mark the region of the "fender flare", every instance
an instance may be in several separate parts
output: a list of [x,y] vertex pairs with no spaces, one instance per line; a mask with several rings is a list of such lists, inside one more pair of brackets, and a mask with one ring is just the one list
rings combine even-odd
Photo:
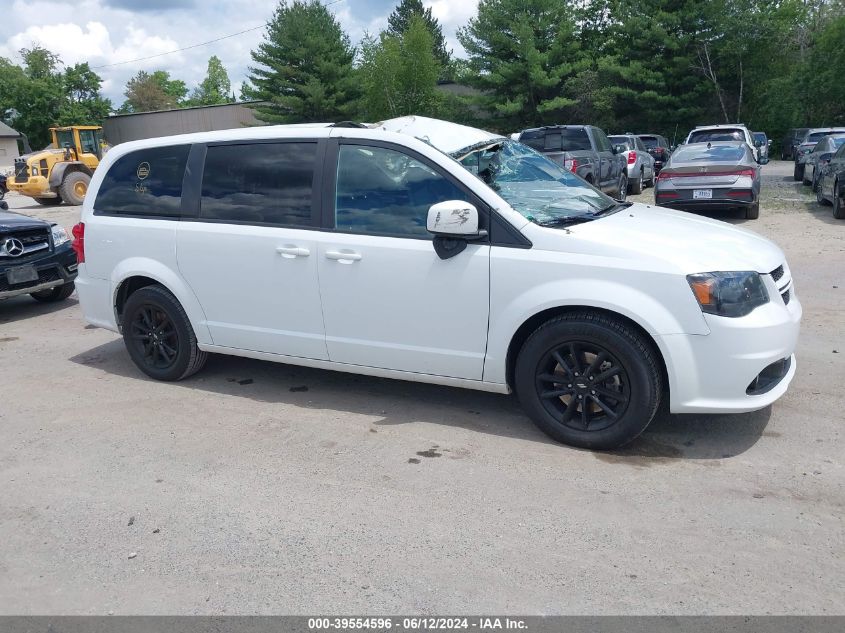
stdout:
[[[512,342],[523,326],[542,313],[554,310],[581,309],[594,309],[616,314],[634,323],[647,334],[662,354],[667,350],[662,349],[661,335],[684,333],[707,335],[709,331],[700,309],[693,301],[679,315],[679,301],[671,301],[676,310],[670,311],[662,302],[637,288],[606,280],[590,280],[588,284],[559,280],[533,288],[511,299],[508,305],[496,308],[500,317],[490,324],[483,376],[484,382],[507,383],[508,355]],[[565,300],[549,300],[548,297],[565,297]],[[681,323],[681,319],[687,324],[684,328]]]
[[69,171],[81,171],[90,176],[92,175],[90,168],[80,161],[62,161],[54,164],[51,170],[48,183],[51,189],[60,186],[64,180],[65,174]]
[[193,328],[199,344],[214,344],[206,323],[206,316],[198,300],[193,292],[179,275],[158,261],[143,257],[133,257],[122,261],[115,267],[111,277],[111,301],[115,316],[115,322],[119,323],[116,307],[120,288],[125,281],[133,277],[145,277],[153,280],[164,287],[172,293],[183,307]]

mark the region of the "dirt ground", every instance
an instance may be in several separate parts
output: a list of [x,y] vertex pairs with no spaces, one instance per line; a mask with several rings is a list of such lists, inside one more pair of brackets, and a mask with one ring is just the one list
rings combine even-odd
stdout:
[[[293,367],[244,359],[214,356],[201,374],[179,384],[154,383],[134,369],[117,334],[85,326],[75,296],[61,305],[43,306],[26,297],[0,302],[0,614],[512,613],[517,614],[845,614],[845,452],[842,445],[845,408],[845,226],[791,178],[791,163],[766,165],[761,219],[749,222],[732,213],[717,216],[773,238],[786,252],[804,310],[797,374],[789,393],[769,409],[747,415],[660,416],[637,442],[620,452],[600,454],[556,445],[535,429],[510,397]],[[9,195],[12,208],[71,226],[78,218],[77,207],[37,208],[27,199]],[[652,189],[639,198],[652,201]]]

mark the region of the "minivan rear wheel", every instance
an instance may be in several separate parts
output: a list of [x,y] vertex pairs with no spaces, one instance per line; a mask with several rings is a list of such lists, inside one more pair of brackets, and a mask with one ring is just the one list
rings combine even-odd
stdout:
[[131,358],[144,373],[158,380],[175,381],[188,377],[202,368],[207,358],[207,353],[199,350],[195,334],[185,311],[173,294],[162,286],[154,285],[141,288],[128,297],[124,308],[122,322],[124,342]]
[[658,408],[662,387],[662,379],[655,353],[649,341],[634,328],[617,319],[591,312],[575,312],[560,316],[540,326],[525,342],[517,359],[514,378],[515,391],[525,411],[540,429],[557,441],[579,447],[603,450],[617,448],[635,439],[650,423]]

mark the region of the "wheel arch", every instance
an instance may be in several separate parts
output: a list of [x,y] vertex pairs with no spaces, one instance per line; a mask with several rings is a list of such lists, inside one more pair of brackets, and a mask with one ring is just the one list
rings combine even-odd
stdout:
[[514,383],[514,373],[518,354],[525,342],[532,333],[544,323],[565,314],[586,311],[605,316],[621,322],[637,331],[651,347],[657,359],[663,383],[665,389],[669,390],[669,381],[667,365],[661,348],[655,337],[650,334],[645,327],[630,317],[614,310],[588,305],[563,305],[545,309],[529,317],[516,329],[509,342],[505,359],[505,375],[507,384],[512,388]]
[[48,183],[52,189],[61,185],[66,174],[76,171],[84,173],[90,177],[92,174],[91,170],[85,164],[80,161],[64,161],[55,163],[51,170]]
[[132,258],[121,263],[115,270],[112,280],[112,303],[116,325],[121,329],[123,311],[126,301],[131,294],[144,287],[152,285],[159,285],[171,292],[184,309],[194,330],[199,344],[213,344],[206,322],[205,314],[194,293],[177,274],[167,268],[157,261],[144,258]]

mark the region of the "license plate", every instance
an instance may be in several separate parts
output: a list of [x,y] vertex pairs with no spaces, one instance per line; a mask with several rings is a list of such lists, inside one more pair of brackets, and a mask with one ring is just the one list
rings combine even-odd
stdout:
[[38,273],[35,267],[31,265],[26,265],[7,270],[7,277],[9,285],[19,284],[38,280]]
[[707,189],[705,190],[693,190],[693,199],[712,199],[712,190]]

